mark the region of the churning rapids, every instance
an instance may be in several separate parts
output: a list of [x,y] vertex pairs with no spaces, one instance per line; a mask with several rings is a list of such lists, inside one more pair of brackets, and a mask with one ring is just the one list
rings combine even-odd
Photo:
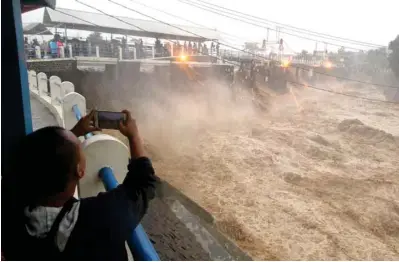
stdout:
[[[195,94],[183,94],[171,91],[136,94],[137,98],[127,104],[114,100],[112,110],[120,110],[122,105],[133,110],[158,174],[207,210],[215,217],[216,225],[221,231],[256,260],[399,260],[399,105],[373,102],[304,88],[293,88],[291,92],[281,96],[272,97],[268,111],[257,111],[249,100],[240,97],[233,103],[229,89],[209,83],[193,88]],[[329,89],[371,98],[385,99],[381,90],[374,87],[349,85],[334,83]]]

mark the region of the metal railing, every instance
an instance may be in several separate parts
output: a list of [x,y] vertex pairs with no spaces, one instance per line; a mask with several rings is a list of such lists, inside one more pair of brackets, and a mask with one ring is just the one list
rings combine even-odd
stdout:
[[90,42],[81,42],[79,43],[71,42],[53,49],[45,45],[27,46],[25,48],[25,52],[26,58],[30,60],[39,59],[53,59],[62,58],[85,57],[114,58],[122,60],[148,59],[185,55],[209,55],[218,56],[216,49],[198,47],[200,48],[180,45],[179,46],[171,44],[158,46],[148,45],[140,46],[142,45],[120,45],[111,43],[107,43],[98,45],[91,44]]

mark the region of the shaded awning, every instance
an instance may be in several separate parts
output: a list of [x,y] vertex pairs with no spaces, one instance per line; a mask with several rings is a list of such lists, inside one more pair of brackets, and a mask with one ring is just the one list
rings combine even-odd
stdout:
[[[189,41],[199,41],[216,40],[220,39],[220,35],[218,31],[206,28],[182,25],[177,25],[171,26],[160,22],[126,17],[112,17],[103,14],[83,11],[58,8],[54,10],[45,7],[40,13],[35,10],[31,12],[36,12],[35,21],[30,20],[29,22],[38,22],[50,27],[55,27],[61,25],[69,29],[92,31],[115,34],[127,35],[156,38]],[[31,17],[30,12],[23,14],[22,19],[27,19]]]
[[49,7],[53,9],[55,9],[56,4],[56,0],[22,0],[21,3],[21,13],[29,12],[30,11],[43,7]]
[[26,23],[28,24],[23,24],[23,34],[26,35],[53,35],[53,33],[46,28],[45,25],[44,25],[40,23]]

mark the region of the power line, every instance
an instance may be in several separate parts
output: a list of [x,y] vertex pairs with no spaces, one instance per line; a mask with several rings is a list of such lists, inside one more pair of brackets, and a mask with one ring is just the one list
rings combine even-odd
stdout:
[[355,98],[361,99],[374,102],[380,102],[384,103],[395,104],[399,105],[399,103],[397,102],[387,100],[383,100],[375,99],[359,96],[354,95],[345,93],[335,92],[336,91],[321,88],[310,85],[300,83],[291,81],[286,81],[295,85],[298,85],[321,91],[323,91],[331,93],[345,96]]
[[142,31],[148,32],[146,30],[142,28],[131,23],[129,23],[115,16],[109,15],[105,12],[104,12],[101,10],[92,6],[91,6],[79,1],[80,0],[74,0],[79,3],[95,10],[113,18],[119,21],[132,26]]
[[[136,10],[130,8],[125,5],[116,2],[112,0],[108,0],[108,1],[131,11],[159,22],[175,28],[193,35],[197,36],[201,38],[208,39],[205,37],[200,35],[182,28],[163,21],[148,15]],[[399,88],[399,87],[387,85],[373,83],[344,77],[331,75],[326,73],[320,72],[314,72],[317,74],[325,75],[330,77],[334,77],[340,79],[356,82],[369,85],[373,85],[383,87],[395,88]],[[228,47],[232,49],[250,54],[256,57],[268,60],[267,58],[245,50],[242,50],[233,46],[227,44],[221,43],[218,44]],[[306,71],[310,71],[312,69],[309,69],[297,66],[292,66]],[[210,41],[217,44],[219,42],[211,40]]]
[[[374,102],[380,102],[394,104],[399,104],[399,103],[391,101],[374,99],[349,94],[343,93],[335,92],[331,90],[320,88],[313,86],[300,83],[291,81],[286,81],[288,82],[297,85],[299,85],[311,88],[317,90],[323,91],[340,95],[342,95],[355,98],[366,100]],[[228,63],[233,65],[237,65],[236,64],[229,61],[225,61]],[[108,16],[113,17],[115,17],[104,12],[103,13],[107,15]],[[86,5],[88,7],[95,9],[96,9],[89,5],[83,4]],[[75,16],[65,13],[65,14],[73,17]],[[85,21],[85,20],[75,17],[78,19]],[[92,23],[93,25],[97,26],[99,26],[93,23]],[[112,2],[114,1],[110,0],[108,1]],[[158,20],[154,18],[154,20],[160,21]],[[79,2],[78,0],[75,1]],[[125,8],[129,9],[128,7]],[[128,22],[123,21],[126,23]],[[99,10],[100,11],[102,12],[103,11]],[[370,84],[372,83],[367,83]]]
[[[162,13],[170,16],[171,17],[177,18],[197,26],[201,28],[207,28],[212,30],[214,30],[210,28],[195,22],[185,18],[165,11],[154,7],[149,6],[145,4],[135,0],[128,0],[130,1],[137,4]],[[222,32],[221,33],[236,39],[241,40],[243,40],[242,39],[234,35],[219,30],[215,30],[220,32]]]
[[[189,5],[209,12],[238,21],[258,27],[265,29],[268,29],[273,31],[277,31],[278,30],[258,24],[259,22],[255,23],[250,21],[248,21],[235,17],[231,16],[232,14],[227,15],[226,13],[222,13],[218,10],[213,9],[209,7],[199,6],[198,4],[194,3],[188,2],[188,0],[178,0],[181,2]],[[288,32],[283,32],[283,33],[299,38],[311,41],[320,42],[320,40],[299,35]],[[342,47],[346,47],[344,48],[360,51],[366,51],[366,50],[349,46],[346,46],[329,42],[324,42],[333,46]],[[247,19],[249,18],[245,18],[243,19]]]
[[[351,42],[360,45],[377,48],[386,46],[382,45],[371,43],[340,37],[327,34],[313,31],[306,29],[301,28],[286,24],[273,21],[252,15],[248,14],[242,12],[217,5],[213,3],[212,4],[208,2],[201,0],[196,0],[197,2],[202,3],[202,6],[207,5],[213,8],[217,7],[217,8],[240,14],[242,16],[250,17],[253,19],[261,20],[262,21],[279,25],[280,27],[284,27],[292,31],[296,32],[300,32],[302,31],[314,36],[318,36],[322,38],[328,39],[335,40],[335,41],[342,40],[341,42],[345,42],[349,43]],[[192,0],[188,0],[188,2],[193,2]],[[292,28],[294,29],[289,29]]]

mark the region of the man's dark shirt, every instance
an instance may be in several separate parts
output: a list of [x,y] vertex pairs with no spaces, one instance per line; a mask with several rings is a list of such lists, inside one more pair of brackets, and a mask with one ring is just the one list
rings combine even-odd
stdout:
[[[132,161],[128,166],[128,172],[122,184],[113,190],[99,194],[98,196],[80,199],[77,203],[79,203],[78,214],[76,222],[61,254],[62,260],[126,260],[128,259],[125,247],[125,242],[142,219],[148,208],[149,201],[154,198],[155,194],[156,185],[160,179],[155,175],[150,159],[143,157]],[[31,245],[25,245],[22,240],[17,248],[15,246],[15,252],[8,250],[3,250],[7,260],[52,260],[52,258],[46,258],[46,250],[31,250]],[[26,229],[26,225],[24,225],[25,230],[15,232],[25,232],[14,235],[21,240],[26,239],[26,235],[32,240]]]

